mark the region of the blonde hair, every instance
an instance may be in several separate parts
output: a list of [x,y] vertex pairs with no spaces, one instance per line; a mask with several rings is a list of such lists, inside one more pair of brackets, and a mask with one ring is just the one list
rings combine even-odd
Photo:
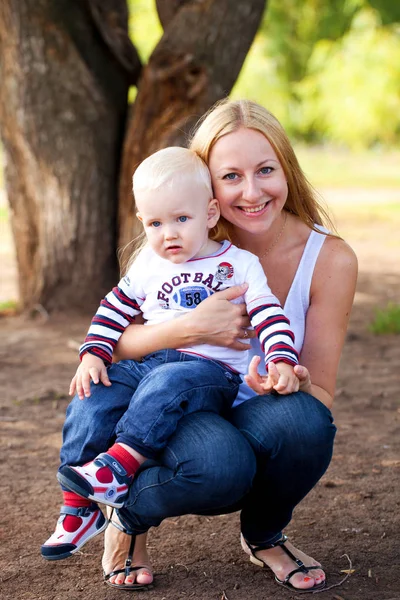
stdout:
[[[239,100],[233,101],[226,99],[215,104],[200,120],[191,138],[189,148],[197,153],[208,165],[211,150],[215,143],[222,137],[243,127],[253,129],[263,134],[271,145],[283,169],[288,184],[288,195],[284,208],[301,219],[309,228],[315,230],[315,224],[324,225],[334,232],[334,226],[327,212],[318,199],[317,194],[307,179],[301,168],[287,135],[277,119],[266,109],[255,102],[248,100]],[[218,226],[219,234],[225,237],[231,237],[232,225],[221,216]]]
[[[211,200],[213,196],[210,173],[207,166],[198,154],[189,149],[180,147],[167,147],[152,154],[140,163],[133,176],[133,192],[134,196],[144,191],[152,191],[167,187],[171,187],[180,181],[189,180],[191,185],[203,187]],[[122,272],[126,272],[146,245],[148,240],[143,232],[121,250],[120,256],[133,246],[133,251],[121,267]]]

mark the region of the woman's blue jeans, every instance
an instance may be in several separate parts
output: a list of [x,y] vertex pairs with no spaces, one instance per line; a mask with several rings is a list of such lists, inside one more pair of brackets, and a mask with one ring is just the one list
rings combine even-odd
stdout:
[[[311,395],[300,392],[287,396],[257,396],[232,409],[226,419],[210,412],[198,412],[182,418],[176,431],[156,461],[150,460],[143,464],[131,486],[128,500],[118,512],[122,522],[133,533],[143,533],[153,526],[158,526],[164,518],[186,514],[221,514],[241,509],[241,522],[242,532],[247,541],[253,544],[272,543],[280,538],[282,530],[290,521],[294,507],[303,499],[325,472],[331,459],[336,429],[329,409]],[[119,419],[116,398],[110,399],[109,388],[104,389],[110,408],[106,423],[111,445]],[[98,453],[97,448],[89,447],[78,462],[92,460]],[[64,438],[68,445],[68,429]],[[67,462],[62,453],[61,462]]]

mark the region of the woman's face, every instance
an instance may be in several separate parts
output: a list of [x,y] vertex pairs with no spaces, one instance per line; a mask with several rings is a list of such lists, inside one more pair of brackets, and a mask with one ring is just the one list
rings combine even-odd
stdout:
[[267,232],[281,212],[287,198],[288,192],[286,177],[279,161],[271,145],[263,134],[255,130],[242,127],[236,131],[228,134],[219,139],[212,148],[209,159],[209,167],[211,174],[214,193],[220,204],[221,214],[236,227],[255,235]]

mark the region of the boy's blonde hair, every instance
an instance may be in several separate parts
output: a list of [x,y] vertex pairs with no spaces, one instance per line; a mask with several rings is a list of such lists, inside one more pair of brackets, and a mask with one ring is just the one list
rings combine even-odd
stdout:
[[[167,147],[156,152],[148,157],[139,164],[133,176],[133,195],[138,195],[142,192],[158,190],[163,187],[171,187],[181,181],[189,181],[191,185],[203,187],[209,198],[213,197],[210,173],[207,166],[198,154],[189,149],[180,147]],[[123,249],[121,255],[133,244],[134,249],[127,261],[126,265],[122,265],[122,271],[126,272],[135,260],[138,255],[147,244],[147,240],[144,231]]]
[[186,148],[178,147],[168,147],[154,153],[145,159],[138,167],[133,176],[133,195],[145,191],[155,190],[166,186],[170,187],[182,180],[189,180],[193,186],[204,186],[209,195],[212,199],[212,190],[210,174],[208,168],[198,154]]
[[[277,119],[266,109],[255,102],[248,100],[239,100],[233,101],[226,99],[215,104],[200,120],[188,146],[208,164],[211,150],[215,143],[222,137],[243,127],[258,131],[264,135],[271,145],[283,169],[288,185],[288,195],[284,209],[296,215],[311,229],[315,229],[315,224],[326,225],[329,229],[334,231],[334,227],[328,214],[321,204],[314,189],[308,181],[299,164],[292,146],[283,128]],[[222,216],[218,225],[226,237],[230,237],[231,225]]]

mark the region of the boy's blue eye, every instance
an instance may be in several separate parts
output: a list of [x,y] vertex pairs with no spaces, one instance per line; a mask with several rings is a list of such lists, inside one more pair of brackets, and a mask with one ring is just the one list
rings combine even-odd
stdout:
[[153,227],[157,228],[157,227],[161,226],[161,222],[159,221],[154,221],[149,224]]
[[188,219],[188,217],[186,216],[180,216],[179,218],[178,216],[178,221],[184,223],[182,222],[186,222]]

